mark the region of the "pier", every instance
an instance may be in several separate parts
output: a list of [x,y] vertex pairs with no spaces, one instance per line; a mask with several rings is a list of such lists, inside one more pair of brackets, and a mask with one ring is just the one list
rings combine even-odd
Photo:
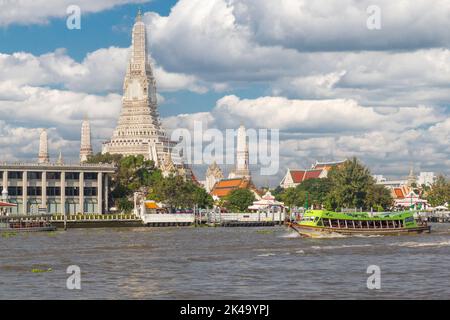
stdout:
[[434,211],[430,212],[418,212],[416,213],[416,217],[422,220],[435,223],[450,223],[450,211]]
[[114,227],[142,227],[143,225],[142,220],[138,217],[132,214],[89,214],[67,215],[57,214],[59,215],[53,215],[50,220],[52,224],[58,228],[91,228]]
[[232,227],[245,227],[268,226],[272,226],[285,224],[284,223],[287,215],[283,212],[269,212],[235,213],[209,212],[205,216],[201,216],[201,220],[209,226]]

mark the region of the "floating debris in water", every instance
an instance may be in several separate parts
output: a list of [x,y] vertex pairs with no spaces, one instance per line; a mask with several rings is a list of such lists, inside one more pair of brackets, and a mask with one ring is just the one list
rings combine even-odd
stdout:
[[47,268],[49,269],[32,269],[32,273],[42,273],[49,272],[53,271],[52,268]]
[[17,235],[19,233],[15,232],[2,232],[1,234],[2,238],[9,238]]

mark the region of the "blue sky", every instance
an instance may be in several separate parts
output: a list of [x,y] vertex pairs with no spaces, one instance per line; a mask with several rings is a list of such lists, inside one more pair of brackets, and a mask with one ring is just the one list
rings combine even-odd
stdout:
[[244,124],[249,128],[276,128],[280,130],[280,171],[271,180],[278,181],[288,167],[306,167],[316,160],[331,160],[358,156],[376,173],[399,177],[407,175],[411,164],[418,170],[449,173],[450,161],[450,36],[448,32],[450,11],[448,1],[436,0],[432,7],[427,0],[401,0],[401,4],[383,0],[378,1],[381,26],[374,31],[367,27],[369,1],[305,0],[266,1],[256,0],[119,0],[77,1],[82,11],[81,30],[67,30],[66,24],[68,0],[0,2],[0,147],[6,160],[31,159],[36,157],[37,137],[42,128],[49,128],[51,154],[57,154],[61,148],[67,159],[76,159],[79,146],[80,121],[86,113],[92,121],[94,147],[99,151],[101,142],[109,138],[117,122],[132,25],[138,8],[143,10],[158,89],[163,124],[169,131],[181,127],[191,128],[194,121],[199,120],[209,127],[223,130]]
[[[173,0],[154,0],[148,3],[138,4],[129,4],[115,7],[111,9],[96,13],[82,14],[82,25],[81,30],[69,30],[66,26],[66,17],[58,18],[50,18],[48,24],[40,25],[12,25],[0,29],[0,52],[11,54],[15,52],[24,51],[37,56],[54,51],[60,48],[64,48],[69,56],[78,62],[82,62],[88,53],[93,52],[98,49],[113,46],[127,48],[131,42],[131,30],[137,12],[140,8],[143,12],[152,11],[165,16],[169,14],[172,7],[177,1]],[[184,90],[180,90],[176,92],[169,92],[164,95],[168,103],[161,104],[160,114],[164,117],[184,113],[202,112],[210,110],[217,100],[222,97],[223,93],[209,92],[198,94]],[[233,92],[244,98],[254,98],[264,94],[267,89],[265,85],[256,85],[243,83],[236,87]],[[121,92],[120,87],[117,93]]]
[[13,53],[17,51],[26,51],[31,53],[37,55],[53,51],[58,48],[66,48],[70,56],[77,61],[81,61],[88,53],[104,47],[115,46],[125,47],[129,46],[131,37],[130,31],[136,15],[138,8],[140,8],[144,11],[152,11],[157,12],[162,15],[168,15],[172,6],[177,1],[171,0],[155,0],[150,3],[142,4],[131,4],[119,6],[101,12],[82,14],[82,26],[81,30],[70,30],[66,28],[66,17],[56,18],[50,18],[48,24],[42,25],[11,25],[0,29],[0,51],[6,53]]

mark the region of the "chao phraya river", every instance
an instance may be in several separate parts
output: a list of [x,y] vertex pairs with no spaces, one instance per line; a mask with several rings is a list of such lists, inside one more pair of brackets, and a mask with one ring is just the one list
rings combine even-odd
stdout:
[[[49,233],[21,234],[0,237],[1,250],[0,261],[0,299],[7,299],[257,299],[356,299],[414,298],[423,299],[450,299],[450,224],[434,224],[432,234],[415,236],[353,237],[314,239],[301,239],[283,227],[261,228],[160,228],[74,229]],[[66,272],[69,265],[78,265],[81,270],[81,290],[67,290],[66,281],[69,276]],[[367,289],[367,269],[369,265],[378,265],[381,271],[381,290],[371,290]]]

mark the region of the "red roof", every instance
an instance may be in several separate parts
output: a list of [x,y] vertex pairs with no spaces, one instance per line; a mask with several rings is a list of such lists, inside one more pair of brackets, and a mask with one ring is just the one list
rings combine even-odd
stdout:
[[290,170],[290,172],[293,182],[297,184],[309,179],[312,179],[319,178],[322,172],[322,170]]
[[308,170],[305,175],[304,180],[311,179],[319,178],[321,173],[322,173],[322,170]]
[[303,170],[291,170],[290,173],[294,184],[295,183],[301,183],[303,180],[304,174],[305,176],[305,171]]

